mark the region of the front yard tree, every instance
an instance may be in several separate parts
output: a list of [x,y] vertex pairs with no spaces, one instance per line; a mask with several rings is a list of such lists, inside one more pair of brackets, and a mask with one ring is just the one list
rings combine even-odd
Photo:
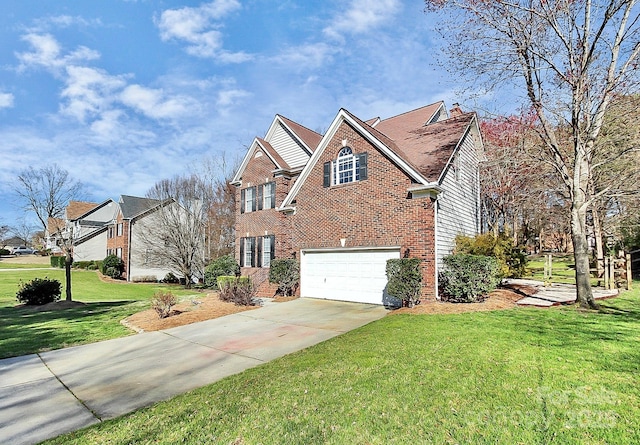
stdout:
[[[66,206],[72,200],[79,199],[83,192],[83,185],[71,177],[67,171],[56,164],[38,169],[31,167],[22,171],[18,175],[14,190],[25,211],[34,213],[45,232],[49,218],[64,219]],[[72,251],[73,241],[71,234],[64,231],[64,227],[58,227],[56,235],[62,242],[61,247],[65,254],[66,296],[66,301],[72,301],[71,278],[71,265],[73,261]]]
[[[597,308],[591,289],[587,235],[587,211],[594,197],[590,193],[591,178],[595,170],[618,158],[616,154],[600,156],[598,141],[608,107],[615,96],[635,92],[638,86],[638,57],[640,50],[640,14],[638,0],[578,1],[556,0],[424,0],[428,9],[450,14],[443,32],[452,66],[458,73],[466,74],[489,89],[502,85],[515,94],[521,93],[538,120],[538,131],[546,151],[545,159],[554,169],[562,182],[570,204],[570,223],[576,270],[577,299],[581,306]],[[565,149],[563,136],[566,131],[570,150]]]
[[204,230],[207,219],[207,211],[211,198],[211,191],[201,179],[195,175],[178,176],[160,181],[147,192],[147,197],[162,202],[153,214],[153,223],[146,227],[139,233],[146,249],[145,254],[148,264],[164,268],[169,267],[179,271],[184,278],[186,287],[190,287],[193,277],[204,277]]

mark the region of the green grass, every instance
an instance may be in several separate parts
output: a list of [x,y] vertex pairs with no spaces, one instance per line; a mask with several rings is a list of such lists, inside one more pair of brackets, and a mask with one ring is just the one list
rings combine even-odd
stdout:
[[31,264],[9,263],[0,261],[0,269],[20,269],[43,268],[50,268],[51,266],[47,264]]
[[[569,254],[554,254],[552,264],[552,275],[551,282],[556,283],[575,284],[575,263],[573,255]],[[544,281],[544,266],[545,260],[544,256],[530,256],[527,266],[528,277],[540,281]],[[603,284],[602,281],[595,278],[590,279],[592,286],[598,286]]]
[[[20,270],[0,272],[0,358],[4,358],[104,340],[128,335],[132,332],[120,324],[120,320],[132,314],[148,308],[150,299],[157,290],[166,289],[168,285],[154,284],[108,283],[100,281],[96,272],[84,271],[72,271],[73,299],[87,304],[80,307],[62,310],[38,312],[34,307],[17,307],[16,293],[19,287],[20,280],[28,281],[36,277],[47,277],[57,279],[63,283],[62,298],[65,299],[64,279],[64,270],[51,270],[35,271]],[[171,291],[177,295],[187,295],[195,293],[173,286]]]
[[323,343],[142,410],[47,442],[55,444],[288,444],[640,444],[640,294],[637,290],[603,302],[601,312],[582,311],[574,306],[550,309],[522,309],[454,315],[393,315]]

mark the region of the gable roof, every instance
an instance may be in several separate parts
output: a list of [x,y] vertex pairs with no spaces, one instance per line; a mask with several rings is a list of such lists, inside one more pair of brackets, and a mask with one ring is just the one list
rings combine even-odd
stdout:
[[53,234],[59,231],[62,231],[65,227],[65,223],[64,219],[61,218],[49,217],[47,221],[47,231],[49,234]]
[[162,201],[154,199],[138,197],[127,195],[121,195],[119,203],[122,214],[124,219],[132,219],[139,215],[148,211],[162,203]]
[[85,212],[79,215],[75,218],[73,219],[78,219],[85,218],[90,214],[100,209],[113,202],[113,200],[109,198],[105,201],[101,203],[96,205]]
[[66,208],[66,218],[71,221],[76,220],[91,210],[95,208],[99,205],[98,203],[78,201],[70,201]]
[[[435,190],[439,190],[439,184],[447,167],[460,143],[470,130],[478,127],[476,113],[466,113],[440,121],[438,116],[444,109],[444,103],[440,102],[381,121],[375,119],[368,121],[377,124],[373,127],[344,109],[340,110],[319,145],[281,205],[280,211],[289,207],[324,150],[342,123],[347,123],[384,154],[420,186]],[[432,124],[429,120],[436,120]],[[392,134],[393,138],[387,134]]]
[[[251,145],[232,180],[230,184],[239,185],[241,182],[242,174],[255,154],[257,149],[262,149],[269,157],[275,165],[277,170],[287,170],[298,169],[305,165],[309,158],[316,148],[323,136],[283,116],[277,114],[268,129],[264,138],[256,137]],[[285,150],[275,144],[274,137],[278,132],[283,130],[294,143],[296,147],[293,151],[298,155],[292,156],[288,153],[286,153],[290,160],[297,161],[304,159],[303,165],[291,165],[285,158]]]

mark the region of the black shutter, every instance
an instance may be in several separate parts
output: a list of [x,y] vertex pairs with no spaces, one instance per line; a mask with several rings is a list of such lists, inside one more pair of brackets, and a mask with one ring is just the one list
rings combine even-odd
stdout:
[[271,189],[271,208],[275,208],[275,190],[276,186],[275,182],[272,182]]
[[245,239],[246,238],[242,237],[240,239],[240,264],[243,268],[245,266],[244,261],[245,243]]
[[359,163],[359,179],[362,180],[366,180],[368,176],[367,155],[367,153],[362,153],[357,155]]
[[245,197],[246,189],[242,189],[241,192],[241,213],[245,213]]
[[269,236],[270,240],[271,249],[270,258],[271,260],[275,259],[275,235],[271,235]]
[[257,204],[257,210],[262,210],[263,208],[263,185],[259,185],[258,187],[257,185],[257,198],[256,196]]
[[256,263],[256,260],[255,237],[252,237],[251,239],[250,237],[251,256],[251,267],[255,267]]
[[252,211],[256,211],[256,187],[252,187],[253,191],[252,196],[253,196],[252,205]]
[[255,263],[257,268],[258,267],[262,267],[262,237],[257,237],[257,242],[256,255],[257,257]]
[[329,161],[324,163],[324,169],[323,186],[325,187],[329,187],[331,182],[331,162]]

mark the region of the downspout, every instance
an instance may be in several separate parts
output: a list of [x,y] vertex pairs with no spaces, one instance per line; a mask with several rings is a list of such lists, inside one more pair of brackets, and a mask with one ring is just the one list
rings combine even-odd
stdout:
[[131,245],[132,235],[133,219],[129,220],[128,240],[127,251],[127,282],[130,282],[131,276],[131,252],[132,250]]
[[436,300],[440,301],[439,290],[439,264],[438,241],[438,210],[439,204],[438,195],[436,195],[435,200],[433,204],[434,208],[434,239],[435,273],[435,296]]

